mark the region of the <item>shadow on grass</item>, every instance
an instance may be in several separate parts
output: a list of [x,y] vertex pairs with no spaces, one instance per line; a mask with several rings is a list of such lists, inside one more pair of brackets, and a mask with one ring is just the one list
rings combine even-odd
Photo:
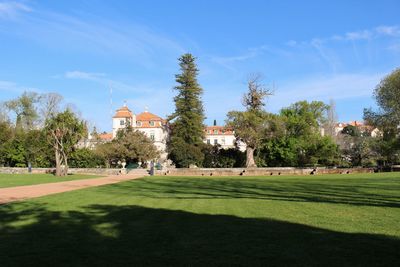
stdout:
[[320,202],[329,203],[400,208],[400,178],[386,178],[378,179],[374,178],[356,179],[319,179],[321,180],[279,179],[269,180],[246,178],[229,179],[223,178],[192,178],[188,177],[180,178],[162,178],[158,177],[142,179],[132,182],[121,183],[98,189],[104,190],[108,193],[122,194],[126,194],[143,197],[180,199],[237,198],[276,200],[303,202]]
[[14,209],[13,205],[0,206],[0,266],[268,266],[400,266],[400,240],[380,235],[341,233],[303,225],[274,220],[246,219],[232,216],[195,214],[187,212],[131,206],[95,205],[89,206],[80,212],[62,212],[51,211],[27,203],[22,212]]

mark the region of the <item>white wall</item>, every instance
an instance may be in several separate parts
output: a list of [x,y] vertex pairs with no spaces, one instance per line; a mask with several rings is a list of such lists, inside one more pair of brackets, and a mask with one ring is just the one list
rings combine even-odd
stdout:
[[[205,137],[204,143],[207,143],[207,140],[210,140],[210,144],[214,146],[215,142],[214,140],[217,140],[217,144],[221,145],[221,148],[226,149],[231,148],[235,148],[235,145],[236,139],[234,135],[221,135],[206,134],[206,139]],[[245,144],[240,142],[239,144],[239,148],[241,151],[245,151],[246,150],[246,146]]]
[[144,133],[147,137],[151,138],[152,135],[154,135],[154,144],[161,153],[161,157],[159,157],[163,160],[167,160],[166,145],[168,136],[168,132],[164,127],[162,128],[135,128],[138,130]]
[[[132,126],[135,126],[136,124],[136,117],[134,114],[132,118],[113,118],[113,129],[112,134],[114,139],[115,138],[119,129],[124,129],[128,123]],[[121,125],[120,122],[121,120],[124,121],[124,125]]]

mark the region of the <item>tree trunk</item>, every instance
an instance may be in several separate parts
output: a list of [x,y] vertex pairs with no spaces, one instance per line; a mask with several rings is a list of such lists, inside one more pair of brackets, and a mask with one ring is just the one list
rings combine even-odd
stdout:
[[64,176],[68,175],[68,163],[67,156],[63,151],[64,163],[64,174],[63,174]]
[[247,146],[246,151],[246,166],[247,168],[252,167],[257,167],[255,162],[254,159],[254,151],[255,149],[251,147]]
[[55,150],[56,169],[56,176],[60,176],[62,175],[61,164],[60,154],[57,148]]

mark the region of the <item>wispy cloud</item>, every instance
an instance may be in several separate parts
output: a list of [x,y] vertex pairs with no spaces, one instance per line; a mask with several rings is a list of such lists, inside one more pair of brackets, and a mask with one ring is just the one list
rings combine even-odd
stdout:
[[16,93],[21,93],[25,91],[29,91],[42,92],[44,91],[37,88],[20,85],[14,82],[8,81],[4,81],[0,80],[0,91]]
[[386,73],[361,74],[345,73],[335,75],[311,77],[303,80],[292,80],[278,86],[273,97],[271,104],[276,111],[282,107],[301,100],[316,100],[327,101],[332,98],[337,100],[364,97],[370,97],[373,90],[385,74]]
[[78,71],[69,71],[65,73],[65,77],[71,79],[80,79],[87,80],[100,81],[104,79],[105,75],[104,73],[93,73]]
[[237,71],[234,67],[234,65],[243,61],[250,60],[248,59],[255,58],[258,54],[258,52],[254,50],[249,50],[244,53],[240,55],[234,56],[229,56],[225,57],[219,56],[212,56],[211,58],[211,62],[216,63],[232,71]]
[[[175,58],[186,51],[175,39],[145,25],[130,23],[123,21],[110,20],[89,14],[82,16],[67,15],[38,9],[30,13],[24,13],[17,25],[16,23],[12,32],[7,31],[8,34],[13,34],[23,37],[47,47],[54,49],[88,53],[104,56],[115,56],[137,62],[147,67],[153,67],[160,63],[160,59],[163,54],[170,54]],[[20,10],[29,11],[29,7],[19,3],[11,2],[0,5],[0,16],[11,16]]]
[[227,68],[231,70],[236,71],[235,65],[242,62],[261,56],[267,53],[280,56],[287,57],[291,56],[290,52],[283,49],[266,45],[261,45],[261,46],[249,48],[241,54],[233,56],[211,56],[210,58],[211,62],[216,63]]
[[106,74],[102,73],[97,73],[74,70],[75,71],[67,71],[63,76],[57,75],[53,77],[58,78],[62,77],[68,79],[72,79],[85,80],[95,82],[103,85],[104,87],[109,88],[123,92],[130,93],[149,93],[154,91],[152,88],[146,85],[131,85],[123,82],[108,78]]
[[307,40],[303,41],[290,40],[286,44],[291,46],[302,45],[308,45],[312,44],[314,40],[318,40],[319,43],[324,43],[338,41],[355,41],[368,40],[380,38],[385,37],[400,37],[400,27],[396,25],[392,26],[380,26],[369,29],[365,29],[357,31],[353,31],[347,32],[343,34],[337,34],[327,37],[316,37],[307,42]]
[[22,12],[29,12],[33,10],[28,6],[19,2],[9,1],[5,1],[7,2],[0,2],[0,19],[14,19]]

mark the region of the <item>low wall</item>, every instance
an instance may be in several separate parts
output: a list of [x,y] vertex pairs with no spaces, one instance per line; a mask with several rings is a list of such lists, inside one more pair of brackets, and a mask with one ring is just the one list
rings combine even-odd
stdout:
[[[119,174],[120,169],[95,168],[70,168],[69,167],[68,172],[74,174],[87,174],[106,175],[115,175]],[[13,174],[25,174],[29,173],[28,168],[4,167],[0,167],[0,173]],[[45,173],[50,173],[54,172],[55,168],[32,168],[32,173],[38,173],[36,174]]]
[[[331,168],[317,168],[315,172],[313,168],[303,168],[282,167],[278,168],[176,168],[165,170],[156,170],[155,175],[184,176],[254,176],[277,175],[310,175],[311,173],[316,174],[365,173],[373,172],[373,168],[339,168],[335,169]],[[69,168],[69,173],[78,174],[114,175],[118,175],[121,169],[93,168]],[[0,167],[0,173],[17,174],[28,174],[28,168]],[[32,173],[50,173],[54,172],[55,168],[32,168]]]
[[156,171],[156,175],[183,176],[255,176],[278,175],[299,175],[322,174],[336,174],[359,173],[369,173],[374,172],[372,168],[306,168],[280,167],[278,168],[180,168]]

